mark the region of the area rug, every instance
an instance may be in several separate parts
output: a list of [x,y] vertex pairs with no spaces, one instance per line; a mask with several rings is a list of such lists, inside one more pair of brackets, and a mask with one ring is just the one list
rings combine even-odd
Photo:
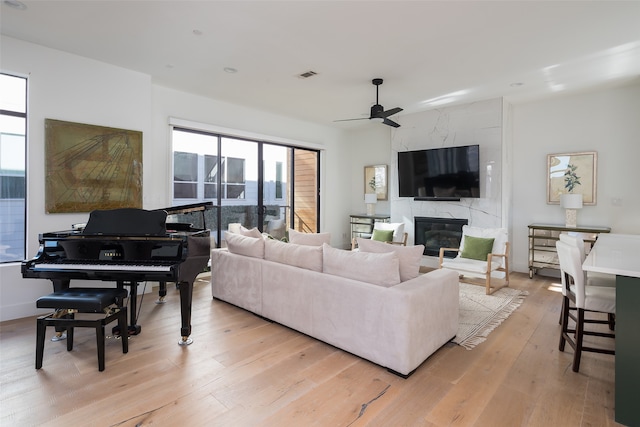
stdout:
[[506,287],[493,292],[492,296],[487,294],[484,286],[460,283],[459,316],[458,332],[453,342],[469,350],[486,340],[489,334],[505,320],[523,302],[528,292]]

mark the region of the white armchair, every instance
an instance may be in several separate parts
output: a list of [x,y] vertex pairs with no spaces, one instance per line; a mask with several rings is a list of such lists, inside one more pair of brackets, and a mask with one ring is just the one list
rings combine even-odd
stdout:
[[[386,243],[394,244],[399,245],[406,246],[408,235],[408,233],[404,232],[404,223],[396,223],[374,222],[373,233],[377,231],[393,231],[391,240],[385,240]],[[356,239],[352,239],[352,250],[355,250],[357,247],[357,243]],[[372,233],[371,238],[374,237]]]
[[[498,289],[509,285],[509,243],[506,229],[500,228],[481,228],[465,225],[462,230],[463,234],[459,248],[440,248],[439,257],[439,267],[457,271],[461,277],[465,276],[484,279],[487,295]],[[453,251],[458,252],[456,258],[444,258],[444,251]],[[502,283],[499,287],[492,283],[492,278],[502,279]]]

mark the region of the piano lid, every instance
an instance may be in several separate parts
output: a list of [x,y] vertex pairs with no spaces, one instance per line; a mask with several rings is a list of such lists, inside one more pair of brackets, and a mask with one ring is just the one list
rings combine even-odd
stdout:
[[151,211],[135,208],[120,208],[122,209],[104,210],[95,210],[90,213],[89,219],[82,233],[85,235],[116,235],[139,236],[164,236],[166,233],[166,222],[167,212],[163,210],[155,210]]

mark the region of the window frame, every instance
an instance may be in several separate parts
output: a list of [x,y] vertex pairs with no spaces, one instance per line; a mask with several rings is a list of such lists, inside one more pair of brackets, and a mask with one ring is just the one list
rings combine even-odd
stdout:
[[[24,111],[12,110],[0,108],[0,116],[14,117],[23,119],[24,123],[24,130],[23,134],[18,134],[11,132],[5,135],[23,136],[24,161],[23,166],[24,169],[22,189],[22,194],[18,197],[3,197],[4,190],[0,191],[0,200],[20,200],[23,202],[22,215],[22,228],[23,226],[21,255],[16,258],[8,258],[6,259],[0,258],[0,264],[5,264],[19,262],[26,258],[27,244],[27,217],[28,173],[28,163],[27,159],[28,145],[28,90],[29,82],[28,77],[7,72],[0,72],[0,75],[24,80]],[[8,173],[7,176],[14,177],[19,176]],[[5,246],[2,239],[0,241],[0,246]],[[8,168],[8,172],[13,171]],[[9,202],[6,207],[9,208]],[[3,169],[0,169],[1,174]],[[13,226],[6,226],[8,228]]]

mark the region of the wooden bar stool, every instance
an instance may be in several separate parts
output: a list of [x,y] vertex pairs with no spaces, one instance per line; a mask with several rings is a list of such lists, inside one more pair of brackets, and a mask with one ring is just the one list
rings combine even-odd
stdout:
[[[46,326],[53,326],[67,331],[67,351],[71,351],[73,347],[73,332],[75,327],[92,327],[96,329],[96,336],[99,371],[103,371],[105,367],[105,326],[117,319],[121,336],[123,353],[128,353],[128,341],[127,310],[123,303],[127,295],[127,289],[107,288],[68,288],[39,298],[36,304],[38,308],[44,308],[55,309],[55,312],[37,318],[36,355],[35,369],[41,369],[43,361]],[[75,313],[104,313],[105,317],[94,319],[75,319]]]

